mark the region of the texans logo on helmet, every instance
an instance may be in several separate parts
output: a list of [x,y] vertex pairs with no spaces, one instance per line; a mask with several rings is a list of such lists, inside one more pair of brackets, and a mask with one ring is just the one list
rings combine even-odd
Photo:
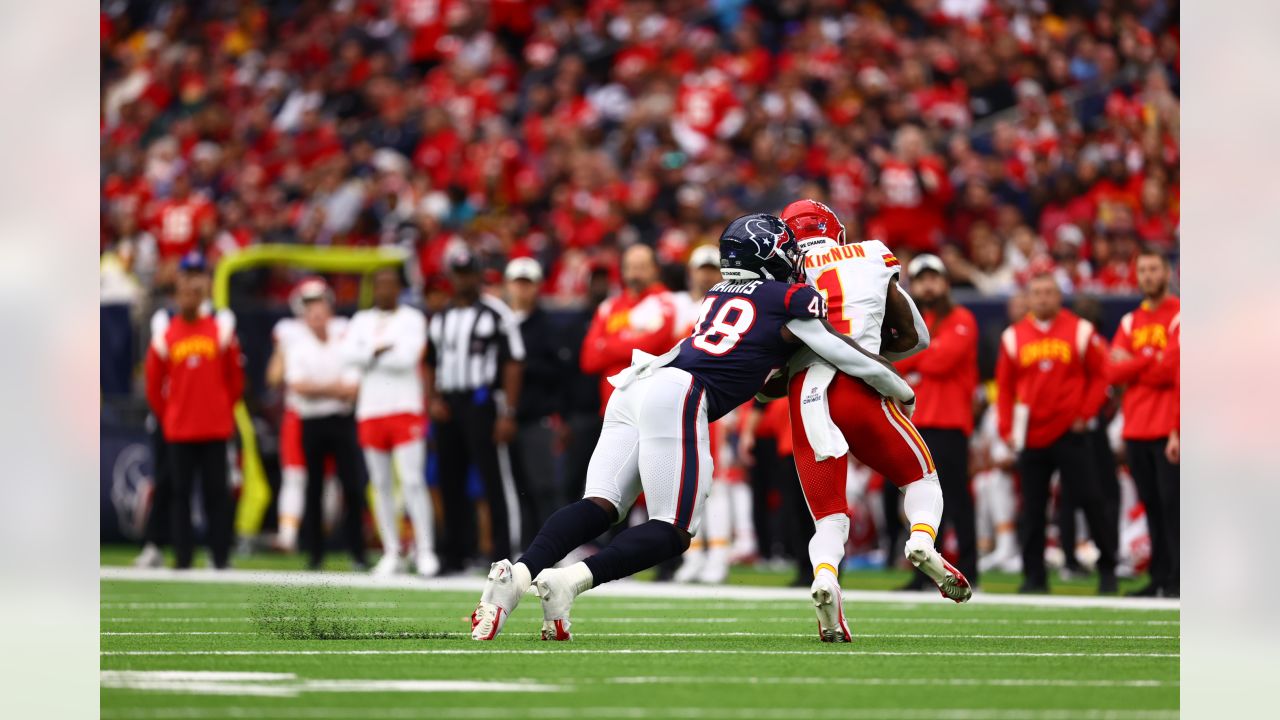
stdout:
[[[744,225],[744,229],[749,233],[748,239],[755,243],[757,247],[756,255],[763,261],[774,256],[785,231],[785,226],[779,221],[770,222],[771,218],[758,218],[749,219]],[[760,242],[764,238],[769,238],[770,242]]]

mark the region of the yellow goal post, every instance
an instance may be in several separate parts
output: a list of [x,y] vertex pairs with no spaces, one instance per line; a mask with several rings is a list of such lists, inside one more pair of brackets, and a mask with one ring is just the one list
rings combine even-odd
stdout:
[[[362,248],[305,246],[266,244],[253,246],[224,256],[214,270],[211,295],[214,308],[221,309],[229,307],[230,279],[234,273],[270,265],[285,265],[318,272],[337,272],[363,275],[359,297],[359,307],[369,306],[371,293],[370,274],[380,269],[404,264],[411,257],[406,249],[394,247]],[[235,520],[236,535],[245,536],[257,533],[271,500],[271,491],[258,449],[252,422],[245,403],[240,399],[234,409],[234,418],[241,441],[243,486]]]

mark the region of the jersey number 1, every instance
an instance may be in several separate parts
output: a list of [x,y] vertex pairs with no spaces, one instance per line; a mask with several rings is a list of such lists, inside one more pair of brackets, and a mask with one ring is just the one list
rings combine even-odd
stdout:
[[[703,302],[698,323],[692,342],[693,346],[714,356],[721,356],[732,350],[755,322],[755,308],[751,301],[741,297],[730,297],[710,320],[707,319],[718,298],[709,296]],[[735,312],[737,316],[730,320],[730,315]]]
[[845,316],[844,297],[844,286],[839,271],[833,268],[825,271],[818,276],[815,282],[816,287],[826,301],[828,310],[827,319],[838,332],[851,336],[853,329],[852,319]]

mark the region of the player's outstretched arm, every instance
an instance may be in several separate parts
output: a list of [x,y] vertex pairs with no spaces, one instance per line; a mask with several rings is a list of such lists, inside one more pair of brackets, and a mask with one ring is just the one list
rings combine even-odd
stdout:
[[886,302],[885,327],[897,329],[897,336],[894,343],[886,343],[882,341],[882,351],[884,356],[891,361],[898,361],[912,356],[928,347],[930,342],[930,334],[921,314],[911,297],[900,289],[897,282],[891,280],[888,287]]
[[864,380],[884,396],[895,398],[905,404],[913,404],[915,397],[913,390],[897,373],[889,363],[865,350],[850,338],[838,332],[824,319],[811,318],[807,319],[793,319],[787,323],[786,328],[811,349],[842,372]]

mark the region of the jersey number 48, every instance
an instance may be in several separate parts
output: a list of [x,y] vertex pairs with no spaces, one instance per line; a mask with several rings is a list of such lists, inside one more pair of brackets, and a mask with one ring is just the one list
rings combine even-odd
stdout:
[[721,356],[731,351],[754,324],[756,316],[756,309],[751,301],[742,297],[732,297],[725,301],[712,317],[711,313],[720,297],[706,297],[701,305],[699,318],[695,326],[692,343],[694,347],[715,356]]

